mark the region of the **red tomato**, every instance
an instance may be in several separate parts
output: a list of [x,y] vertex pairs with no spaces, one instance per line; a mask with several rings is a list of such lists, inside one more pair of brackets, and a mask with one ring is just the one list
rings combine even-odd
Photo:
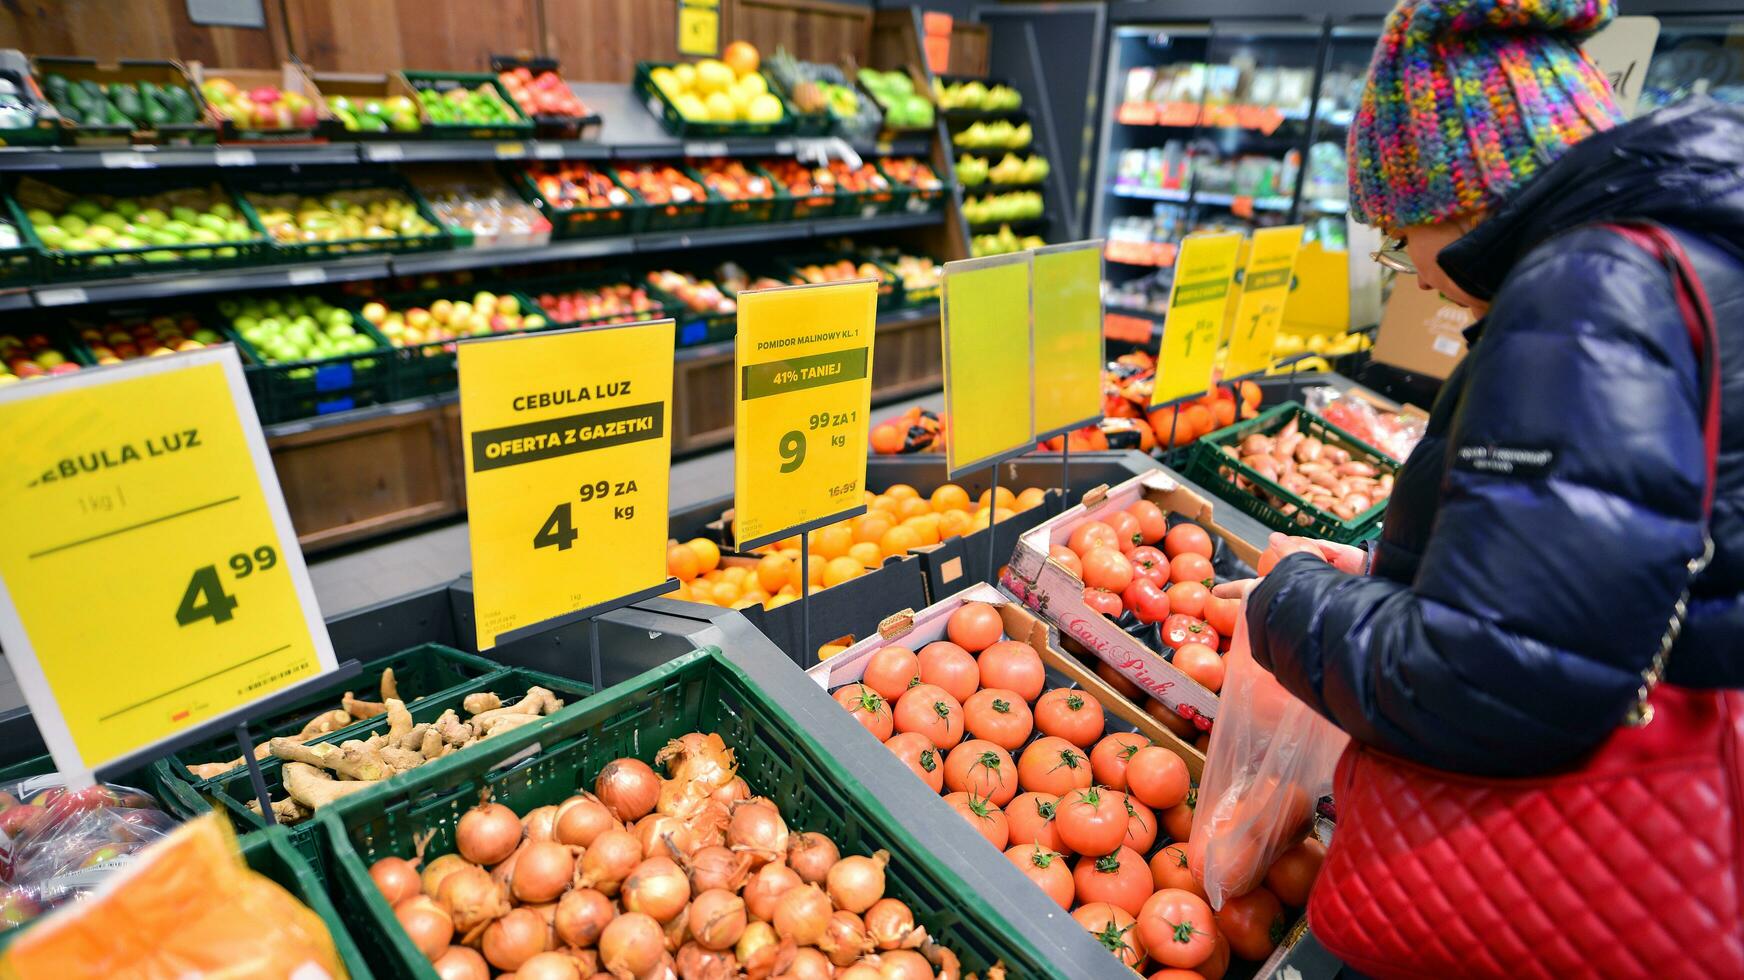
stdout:
[[1214,556],[1214,544],[1209,534],[1202,527],[1192,523],[1181,523],[1168,530],[1163,540],[1163,550],[1172,559],[1182,554],[1197,554],[1209,560]]
[[1120,596],[1112,592],[1094,588],[1085,588],[1083,596],[1084,602],[1093,611],[1098,612],[1112,619],[1118,619],[1124,609]]
[[1146,980],[1205,980],[1204,976],[1199,971],[1170,967],[1166,967],[1150,973]]
[[924,782],[935,792],[943,792],[943,760],[938,750],[927,736],[917,732],[905,732],[893,735],[885,742],[885,746],[900,759]]
[[1009,827],[1011,841],[1016,844],[1036,844],[1051,851],[1061,851],[1065,849],[1054,820],[1059,797],[1046,793],[1026,792],[1013,799],[1005,809]]
[[1195,738],[1199,733],[1192,720],[1182,715],[1176,710],[1153,698],[1147,698],[1145,702],[1145,712],[1157,720],[1177,736],[1184,739]]
[[1183,760],[1171,750],[1161,746],[1147,745],[1138,749],[1127,761],[1125,772],[1127,791],[1140,802],[1155,809],[1167,809],[1183,803],[1190,788],[1189,773]]
[[1138,916],[1138,927],[1141,943],[1152,958],[1167,966],[1190,969],[1206,962],[1213,955],[1216,927],[1212,910],[1201,897],[1181,889],[1167,888],[1156,892],[1144,903]]
[[1126,965],[1135,968],[1144,960],[1145,954],[1137,938],[1135,918],[1118,907],[1108,903],[1097,902],[1082,905],[1071,913],[1073,919],[1086,929],[1099,942]]
[[1167,530],[1166,516],[1158,505],[1148,500],[1141,499],[1128,507],[1127,512],[1135,517],[1139,522],[1143,543],[1150,545],[1163,539]]
[[1277,897],[1263,886],[1240,896],[1226,897],[1222,907],[1215,914],[1216,927],[1228,938],[1232,953],[1241,959],[1264,961],[1283,939],[1288,927],[1282,906]]
[[1041,695],[1045,681],[1045,666],[1036,651],[1027,644],[1013,640],[1002,640],[983,650],[977,659],[980,683],[983,688],[999,688],[1016,692],[1026,705]]
[[1099,547],[1108,547],[1118,550],[1118,538],[1111,527],[1102,521],[1090,520],[1078,525],[1071,534],[1068,540],[1068,547],[1081,558],[1089,551]]
[[1033,720],[1029,707],[1015,691],[997,688],[985,688],[973,694],[964,705],[966,731],[975,738],[988,741],[1007,751],[1014,751],[1022,746],[1033,730]]
[[1148,869],[1141,855],[1127,847],[1122,847],[1102,857],[1083,856],[1078,859],[1073,875],[1076,896],[1085,903],[1106,902],[1136,916],[1154,890]]
[[1144,697],[1143,689],[1113,666],[1105,662],[1097,660],[1094,666],[1094,670],[1098,677],[1120,694],[1130,700],[1136,700]]
[[978,653],[1003,638],[1003,622],[997,609],[986,602],[968,602],[953,613],[947,623],[947,634],[950,640],[969,653]]
[[1305,908],[1311,890],[1326,856],[1326,847],[1317,838],[1309,837],[1279,856],[1266,873],[1265,884],[1286,907]]
[[1163,810],[1160,816],[1164,831],[1175,841],[1186,842],[1190,837],[1196,799],[1194,793],[1190,791],[1186,800],[1175,806]]
[[1036,727],[1045,734],[1063,738],[1082,749],[1088,749],[1103,735],[1105,725],[1102,705],[1093,696],[1079,690],[1068,688],[1057,688],[1043,694],[1036,702],[1034,712]]
[[1044,736],[1033,741],[1024,749],[1019,758],[1019,780],[1021,788],[1029,792],[1046,793],[1060,798],[1075,789],[1091,786],[1092,772],[1088,758],[1074,745],[1063,738]]
[[1098,547],[1082,555],[1084,570],[1083,580],[1087,586],[1119,594],[1132,580],[1134,572],[1131,562],[1114,547]]
[[1164,622],[1162,628],[1162,639],[1165,645],[1175,649],[1186,642],[1195,642],[1215,647],[1218,641],[1218,634],[1205,622],[1196,618],[1173,612]]
[[1224,680],[1225,670],[1223,660],[1214,649],[1199,643],[1185,643],[1177,648],[1171,661],[1177,668],[1198,683],[1214,693],[1219,691]]
[[1210,560],[1196,552],[1183,552],[1170,559],[1171,570],[1170,577],[1172,582],[1197,582],[1209,585],[1215,583],[1215,572]]
[[960,702],[943,689],[935,685],[924,683],[911,688],[898,700],[894,713],[894,729],[898,732],[916,732],[927,737],[936,748],[949,750],[960,742],[963,734],[964,716]]
[[1127,790],[1127,770],[1130,759],[1143,748],[1151,744],[1147,737],[1134,733],[1117,732],[1105,736],[1097,742],[1090,753],[1093,775],[1096,783],[1123,792]]
[[1069,909],[1074,901],[1075,889],[1072,873],[1068,869],[1064,856],[1057,852],[1032,844],[1018,844],[1005,851],[1006,857],[1063,909]]
[[918,682],[918,659],[912,651],[900,646],[886,646],[874,652],[868,659],[862,682],[888,700],[893,703],[912,686]]
[[986,799],[971,796],[964,792],[953,792],[944,797],[945,801],[962,815],[968,823],[999,851],[1003,852],[1008,845],[1009,831],[1006,819],[1001,809]]
[[881,741],[887,740],[892,735],[893,721],[888,702],[874,690],[862,683],[855,683],[839,688],[832,696],[869,732]]
[[975,797],[984,798],[1001,807],[1010,802],[1017,792],[1017,778],[1016,767],[1006,750],[991,742],[979,739],[970,739],[962,742],[947,755],[945,766],[945,786],[953,792],[965,792]]
[[1108,516],[1105,521],[1115,532],[1118,549],[1124,553],[1130,553],[1138,546],[1144,543],[1141,534],[1141,527],[1137,518],[1128,512],[1120,511]]
[[1200,582],[1181,582],[1172,585],[1167,591],[1172,612],[1195,618],[1201,620],[1206,601],[1212,596],[1210,590]]
[[1134,549],[1128,557],[1134,566],[1136,575],[1149,579],[1160,587],[1169,585],[1170,562],[1161,551],[1148,545]]
[[1078,554],[1070,548],[1065,546],[1055,545],[1049,548],[1048,556],[1067,570],[1076,578],[1082,581],[1082,567]]
[[1149,852],[1157,837],[1158,829],[1155,815],[1150,809],[1127,794],[1122,794],[1122,802],[1127,814],[1127,826],[1122,845],[1142,855]]
[[1227,599],[1212,595],[1207,598],[1204,611],[1204,617],[1208,624],[1225,639],[1232,637],[1236,627],[1236,621],[1242,606],[1241,599]]
[[1171,600],[1168,594],[1149,579],[1142,576],[1136,576],[1121,597],[1124,607],[1132,612],[1141,623],[1150,623],[1161,622],[1171,613]]
[[927,645],[918,653],[919,677],[923,684],[935,685],[943,689],[960,703],[968,699],[979,687],[979,669],[973,657],[955,642],[937,641]]
[[1194,970],[1206,980],[1222,980],[1230,965],[1231,957],[1231,948],[1227,938],[1220,930],[1216,935],[1213,953],[1207,961]]
[[1149,863],[1155,887],[1159,890],[1171,888],[1185,890],[1202,898],[1206,897],[1203,886],[1192,876],[1185,844],[1171,843],[1158,850]]
[[1092,786],[1063,794],[1056,810],[1056,820],[1062,840],[1066,846],[1077,853],[1089,856],[1109,855],[1118,848],[1125,836],[1128,819],[1123,803],[1124,795],[1101,787]]

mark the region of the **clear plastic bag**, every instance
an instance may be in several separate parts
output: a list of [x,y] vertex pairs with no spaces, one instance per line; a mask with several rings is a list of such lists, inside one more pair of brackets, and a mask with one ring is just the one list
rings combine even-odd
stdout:
[[129,863],[138,851],[174,830],[178,823],[151,795],[130,787],[107,783],[69,791],[60,775],[43,775],[0,787],[0,931],[26,923],[45,911],[86,894]]
[[1380,411],[1365,400],[1354,395],[1328,386],[1316,386],[1307,391],[1305,400],[1308,410],[1400,462],[1405,460],[1426,431],[1427,419],[1419,415]]
[[1283,688],[1270,673],[1254,661],[1249,650],[1244,605],[1229,652],[1225,655],[1226,675],[1220,694],[1220,709],[1211,735],[1190,836],[1203,866],[1205,889],[1213,908],[1260,885],[1273,860],[1301,840],[1311,825],[1315,802],[1330,790],[1335,767],[1349,737]]

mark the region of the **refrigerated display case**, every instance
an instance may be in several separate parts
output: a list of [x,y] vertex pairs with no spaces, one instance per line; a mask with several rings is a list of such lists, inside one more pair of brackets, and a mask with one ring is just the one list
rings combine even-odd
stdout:
[[1695,95],[1705,95],[1721,102],[1735,104],[1744,103],[1744,20],[1739,16],[1685,17],[1661,15],[1659,32],[1634,114],[1640,115],[1684,100]]

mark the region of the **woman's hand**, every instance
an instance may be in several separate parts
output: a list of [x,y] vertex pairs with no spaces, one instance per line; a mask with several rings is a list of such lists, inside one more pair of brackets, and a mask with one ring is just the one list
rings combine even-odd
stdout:
[[1268,545],[1259,562],[1258,570],[1262,576],[1269,573],[1284,557],[1296,553],[1312,554],[1342,571],[1352,574],[1363,574],[1367,563],[1367,554],[1363,549],[1348,545],[1273,532],[1268,541]]
[[1260,578],[1250,578],[1248,579],[1236,580],[1216,585],[1212,591],[1217,598],[1245,600],[1249,594],[1260,582]]

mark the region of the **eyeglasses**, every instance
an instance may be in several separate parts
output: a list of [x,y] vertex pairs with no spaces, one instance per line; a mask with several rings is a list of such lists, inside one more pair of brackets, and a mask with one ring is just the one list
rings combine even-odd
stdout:
[[1370,253],[1370,258],[1383,267],[1402,274],[1415,275],[1416,270],[1413,262],[1405,250],[1404,241],[1398,238],[1389,238],[1384,241],[1381,249]]

